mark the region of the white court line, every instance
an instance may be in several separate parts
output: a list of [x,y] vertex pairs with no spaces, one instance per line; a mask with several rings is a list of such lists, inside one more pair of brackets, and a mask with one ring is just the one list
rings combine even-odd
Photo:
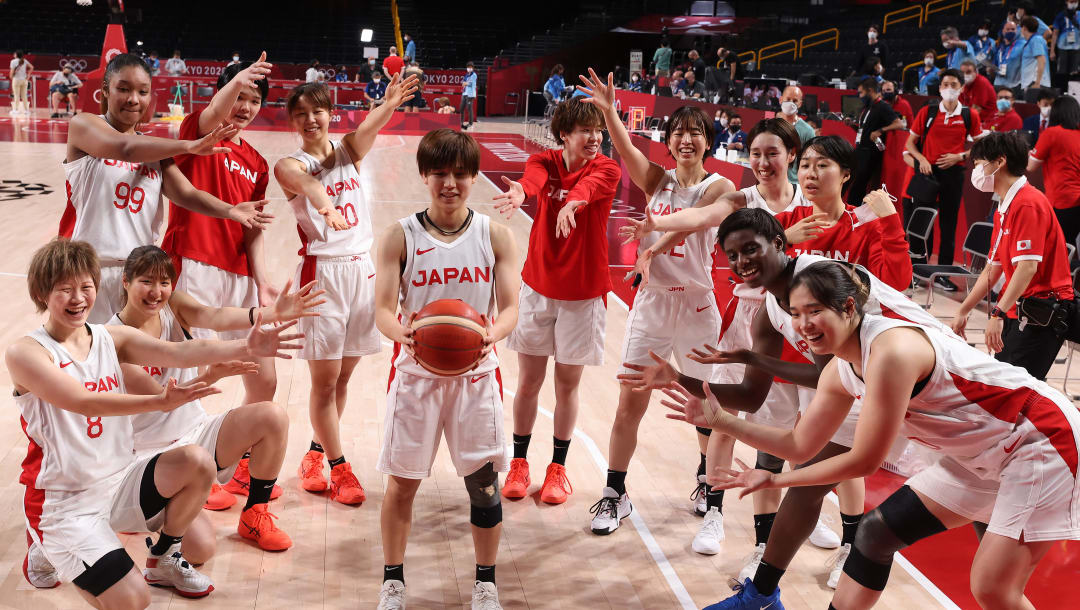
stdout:
[[26,278],[27,276],[26,274],[20,273],[0,272],[0,276]]

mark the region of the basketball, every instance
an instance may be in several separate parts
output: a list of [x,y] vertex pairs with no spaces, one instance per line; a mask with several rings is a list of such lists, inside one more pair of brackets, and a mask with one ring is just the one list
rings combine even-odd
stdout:
[[458,299],[441,299],[429,303],[418,312],[412,323],[415,356],[421,366],[432,373],[447,376],[459,375],[473,368],[480,357],[486,333],[481,315],[467,303]]

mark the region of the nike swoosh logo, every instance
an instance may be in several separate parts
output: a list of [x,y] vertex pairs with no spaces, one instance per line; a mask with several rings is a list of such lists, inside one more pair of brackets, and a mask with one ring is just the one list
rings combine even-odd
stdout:
[[1011,446],[1007,447],[1004,448],[1004,452],[1009,455],[1016,447],[1022,439],[1021,438],[1017,438],[1012,444]]
[[418,248],[416,251],[416,255],[421,255],[425,253],[429,252],[435,249],[436,248],[432,247],[424,250],[422,250]]
[[74,363],[72,362],[74,361],[69,361],[65,363],[60,363],[59,367],[62,368],[64,368]]
[[486,375],[485,373],[485,375],[475,376],[470,378],[471,383],[475,383],[487,376]]
[[696,309],[697,312],[701,312],[709,308],[708,304],[707,306],[701,307]]
[[314,176],[318,176],[324,170],[320,169],[319,170],[312,173],[311,175]]
[[784,324],[782,324],[784,323],[780,324],[778,330],[782,331]]
[[769,608],[773,607],[775,605],[775,601],[764,606],[762,606],[761,605],[760,610],[766,610]]
[[373,273],[368,276],[368,279],[374,278],[376,274]]

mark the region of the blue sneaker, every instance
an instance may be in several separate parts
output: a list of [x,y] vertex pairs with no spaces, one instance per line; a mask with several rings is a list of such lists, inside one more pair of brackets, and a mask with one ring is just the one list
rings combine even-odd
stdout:
[[743,584],[736,586],[736,594],[715,604],[708,606],[703,610],[785,610],[780,600],[780,591],[779,586],[772,595],[766,596],[759,593],[754,586],[751,578],[746,578]]

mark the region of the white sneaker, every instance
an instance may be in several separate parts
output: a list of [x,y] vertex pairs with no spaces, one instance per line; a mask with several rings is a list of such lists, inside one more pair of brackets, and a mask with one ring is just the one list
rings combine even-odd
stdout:
[[692,543],[692,550],[700,554],[711,555],[717,554],[720,550],[721,543],[724,539],[723,517],[718,508],[715,507],[708,510],[700,527]]
[[747,559],[743,569],[740,571],[738,579],[739,583],[745,582],[748,578],[752,580],[761,561],[762,561],[766,546],[763,542],[755,546],[754,550]]
[[474,581],[474,587],[472,596],[471,607],[472,610],[502,610],[498,597],[497,586],[493,583],[481,581]]
[[591,531],[598,535],[607,535],[615,531],[620,526],[621,520],[631,514],[633,508],[627,494],[619,495],[612,487],[605,487],[603,491],[603,497],[590,508],[590,513],[594,514],[591,524]]
[[37,542],[32,542],[24,558],[23,571],[26,580],[36,588],[54,588],[60,584],[55,568],[48,560],[40,546]]
[[376,610],[404,610],[406,606],[405,603],[405,585],[401,580],[391,579],[383,582],[380,590],[379,603]]
[[832,589],[836,589],[841,575],[843,571],[844,564],[850,553],[851,549],[851,545],[847,543],[842,545],[826,563],[826,565],[832,567],[827,582],[827,586]]
[[[152,586],[167,587],[173,587],[180,596],[194,598],[204,597],[214,590],[212,582],[208,577],[200,573],[183,558],[180,551],[180,543],[172,545],[163,555],[150,554],[146,561],[146,568],[143,572],[146,582]],[[151,539],[146,539],[148,547],[152,546]]]
[[706,475],[697,475],[697,486],[691,496],[691,498],[694,502],[694,507],[695,513],[699,516],[705,516],[708,510],[707,499],[708,485],[706,481]]
[[818,520],[814,530],[809,537],[809,542],[814,546],[825,549],[834,549],[840,546],[841,539],[833,530],[830,526],[831,518],[823,515],[818,518]]

